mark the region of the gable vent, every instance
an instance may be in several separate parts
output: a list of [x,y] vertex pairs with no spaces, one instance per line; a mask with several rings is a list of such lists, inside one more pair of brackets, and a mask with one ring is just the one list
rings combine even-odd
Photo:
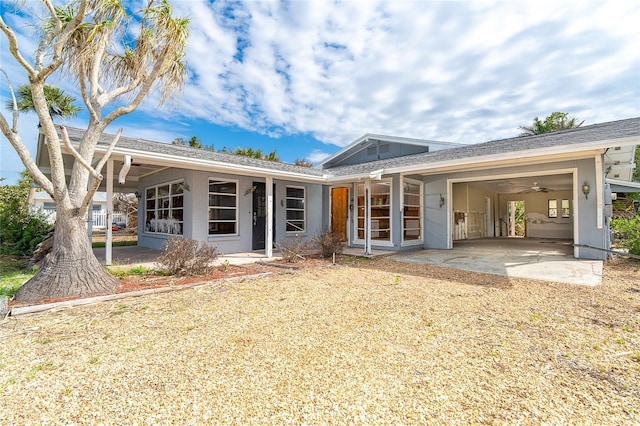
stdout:
[[377,154],[377,146],[374,145],[367,148],[367,155],[369,156],[373,156]]
[[390,145],[388,144],[381,144],[379,147],[379,154],[388,153],[390,149]]

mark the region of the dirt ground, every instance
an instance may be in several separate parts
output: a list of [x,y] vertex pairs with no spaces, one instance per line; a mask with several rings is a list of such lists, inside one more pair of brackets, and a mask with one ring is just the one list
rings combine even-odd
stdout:
[[52,423],[157,424],[559,424],[637,424],[640,414],[640,262],[617,261],[606,264],[603,285],[595,288],[478,274],[427,265],[404,264],[386,259],[370,260],[342,257],[338,265],[316,261],[298,270],[274,268],[271,275],[257,279],[218,281],[188,290],[7,318],[0,322],[0,416],[6,424]]

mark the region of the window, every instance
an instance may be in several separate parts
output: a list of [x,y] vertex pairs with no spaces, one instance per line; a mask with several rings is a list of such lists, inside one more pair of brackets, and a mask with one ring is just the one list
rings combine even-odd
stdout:
[[562,199],[561,203],[561,207],[562,217],[565,218],[569,218],[570,216],[570,204],[568,199]]
[[286,186],[286,232],[305,232],[305,187],[294,187]]
[[43,208],[46,210],[56,210],[56,207],[55,202],[44,202],[43,204]]
[[408,180],[404,180],[403,185],[403,241],[420,241],[422,238],[421,232],[422,214],[421,205],[422,183]]
[[238,233],[237,202],[237,188],[238,186],[236,181],[227,181],[209,180],[208,223],[208,235],[233,235]]
[[549,199],[548,202],[548,217],[551,218],[557,218],[558,216],[558,207],[557,200],[555,199]]
[[362,182],[356,185],[356,208],[357,212],[356,217],[356,229],[357,233],[356,238],[361,240],[365,240],[365,222],[366,218],[365,211],[365,186]]
[[183,214],[184,198],[184,185],[183,181],[169,183],[145,188],[145,232],[182,235],[184,220]]
[[[370,210],[371,232],[371,240],[381,242],[391,242],[391,180],[385,180],[383,181],[371,182],[370,188]],[[356,230],[358,239],[364,240],[366,236],[365,193],[365,184],[356,184],[356,206],[357,210],[356,219]]]

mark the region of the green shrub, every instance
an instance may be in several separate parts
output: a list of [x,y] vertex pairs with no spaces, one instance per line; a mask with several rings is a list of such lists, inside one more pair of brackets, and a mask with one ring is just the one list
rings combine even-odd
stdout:
[[0,255],[16,255],[21,256],[30,255],[47,234],[51,226],[41,212],[31,212],[27,204],[29,189],[29,178],[23,178],[18,185],[0,185]]
[[614,232],[619,246],[628,249],[630,254],[640,255],[640,215],[637,215],[631,219],[615,218],[611,220],[611,228]]

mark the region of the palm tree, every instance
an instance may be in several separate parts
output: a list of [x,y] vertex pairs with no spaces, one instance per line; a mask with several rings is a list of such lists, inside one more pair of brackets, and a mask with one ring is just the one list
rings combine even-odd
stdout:
[[542,121],[537,117],[534,118],[532,125],[528,126],[519,126],[518,128],[523,131],[519,136],[525,136],[541,134],[556,131],[580,127],[584,122],[584,120],[579,122],[577,118],[569,118],[568,113],[560,112],[554,112]]
[[[72,104],[77,100],[75,98],[65,94],[61,89],[50,85],[44,85],[44,95],[51,117],[57,116],[63,118],[75,117],[81,108]],[[31,87],[27,84],[22,84],[17,89],[17,100],[15,105],[20,112],[34,112],[35,108],[32,96]],[[5,103],[8,110],[13,110],[14,106],[13,100],[9,100]]]

